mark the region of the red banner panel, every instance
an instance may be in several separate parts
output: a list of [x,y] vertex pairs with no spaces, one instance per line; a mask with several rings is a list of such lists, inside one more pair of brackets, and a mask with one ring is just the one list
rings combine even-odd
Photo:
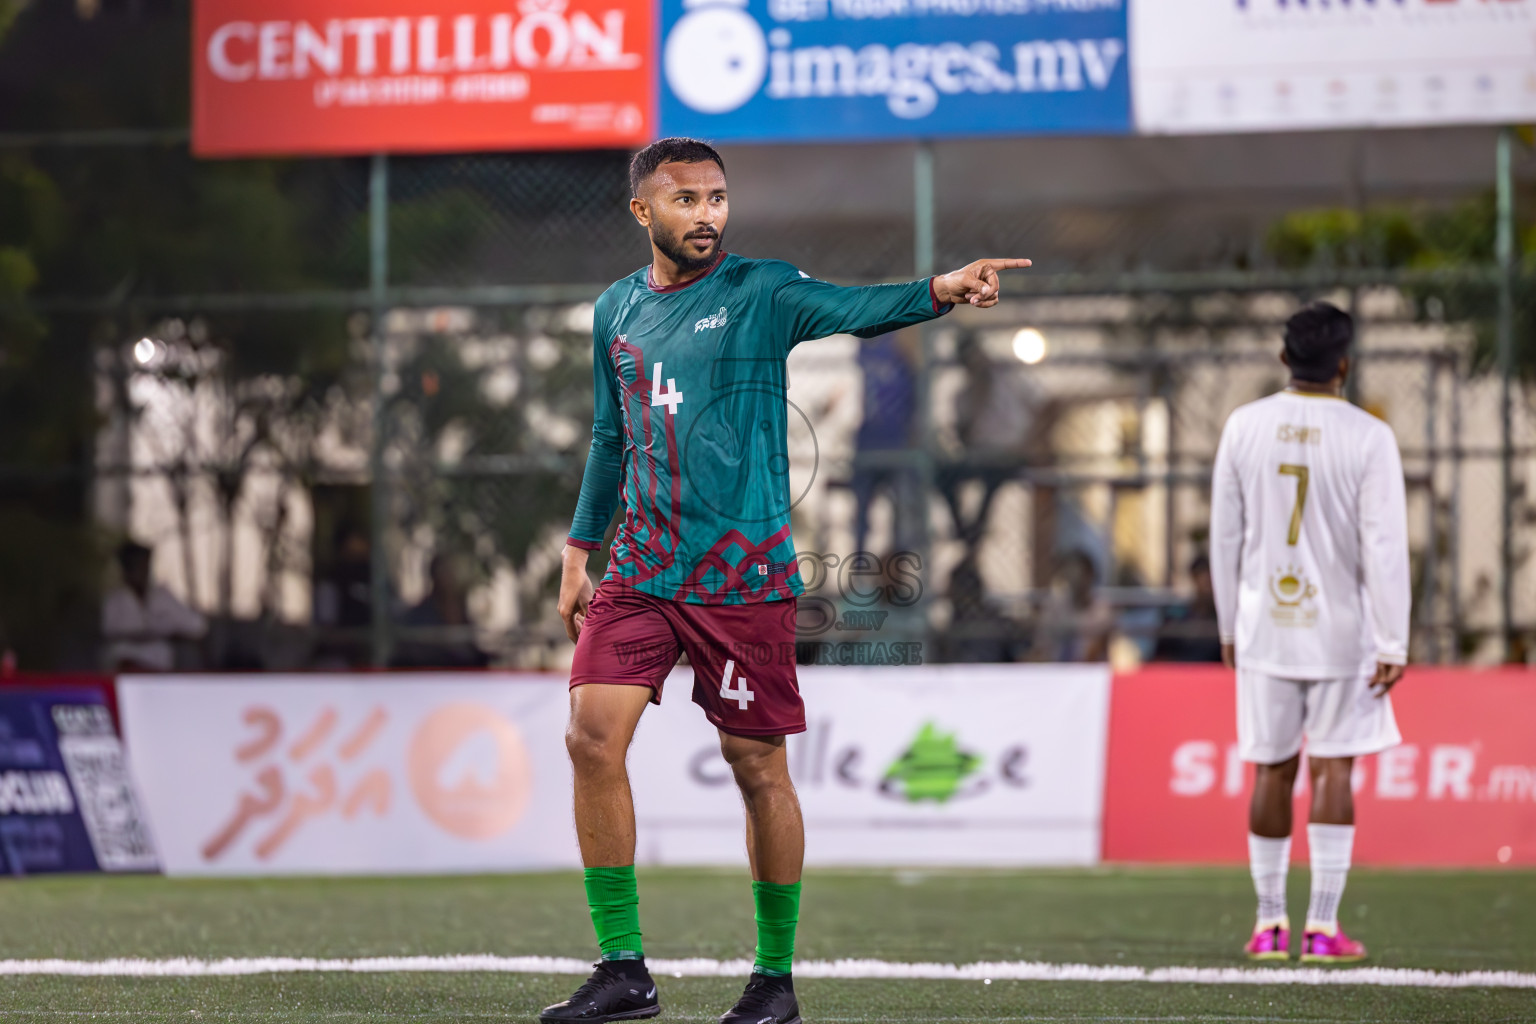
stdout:
[[[1357,763],[1354,781],[1357,826],[1355,863],[1385,865],[1495,866],[1536,864],[1536,673],[1518,669],[1485,671],[1412,667],[1392,695],[1404,745]],[[1104,858],[1111,861],[1246,862],[1247,805],[1253,770],[1237,758],[1234,679],[1220,666],[1158,666],[1115,678],[1112,692],[1104,828]],[[1294,860],[1306,859],[1306,771],[1297,783]]]
[[649,137],[653,112],[653,8],[649,0],[411,0],[195,0],[193,24],[193,150],[200,156],[223,156],[621,147],[642,143]]
[[62,688],[91,690],[100,695],[112,718],[115,727],[119,725],[115,677],[103,674],[87,673],[38,674],[34,673],[0,675],[0,692],[9,689],[19,689],[45,691]]

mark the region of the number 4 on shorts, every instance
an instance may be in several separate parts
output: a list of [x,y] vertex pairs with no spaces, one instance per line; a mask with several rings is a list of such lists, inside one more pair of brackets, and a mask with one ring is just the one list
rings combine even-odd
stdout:
[[720,692],[720,696],[727,700],[737,700],[739,710],[748,710],[750,702],[756,698],[754,692],[747,688],[747,680],[744,675],[740,678],[739,688],[732,689],[732,678],[735,668],[734,660],[727,660],[722,677]]

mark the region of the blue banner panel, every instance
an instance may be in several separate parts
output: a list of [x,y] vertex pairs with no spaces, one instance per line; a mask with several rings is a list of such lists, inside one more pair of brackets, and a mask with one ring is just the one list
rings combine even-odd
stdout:
[[19,875],[52,872],[130,871],[155,870],[158,861],[138,809],[113,721],[100,693],[84,689],[0,691],[0,873]]
[[660,133],[739,141],[838,141],[1036,133],[1123,134],[1131,130],[1126,0],[661,0],[662,67]]

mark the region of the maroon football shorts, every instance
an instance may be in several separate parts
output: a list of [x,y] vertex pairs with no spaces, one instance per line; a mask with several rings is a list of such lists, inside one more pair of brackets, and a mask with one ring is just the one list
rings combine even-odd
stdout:
[[693,699],[716,727],[727,733],[744,736],[781,736],[806,731],[806,719],[795,671],[795,599],[744,605],[701,605],[659,598],[619,583],[603,581],[589,605],[572,663],[571,688],[586,684],[646,685],[653,690],[652,701],[660,704],[663,683],[685,651],[694,670]]

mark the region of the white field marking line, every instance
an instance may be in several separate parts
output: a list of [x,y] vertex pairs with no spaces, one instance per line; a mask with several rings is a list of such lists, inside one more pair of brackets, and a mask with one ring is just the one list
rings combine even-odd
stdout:
[[[449,1010],[424,1013],[393,1013],[381,1010],[329,1011],[176,1010],[172,1011],[106,1010],[6,1009],[5,1020],[21,1017],[76,1017],[186,1020],[189,1016],[200,1019],[255,1019],[273,1018],[285,1021],[347,1019],[384,1020],[491,1019],[505,1022],[509,1014],[503,1012],[468,1012]],[[1358,1024],[1359,1018],[1298,1018],[1199,1013],[1157,1016],[1109,1016],[1082,1013],[1065,1016],[927,1017],[847,1017],[817,1018],[825,1024],[1070,1024],[1089,1020],[1095,1024],[1178,1024],[1190,1022],[1215,1022],[1219,1024]],[[1495,1017],[1492,1021],[1513,1021],[1517,1018]]]
[[[1509,971],[1450,972],[1396,968],[1223,968],[1111,966],[1035,962],[903,963],[869,959],[801,962],[795,965],[795,976],[802,979],[850,979],[978,981],[1123,982],[1199,985],[1285,985],[1318,986],[1361,985],[1420,988],[1495,988],[1536,989],[1536,973]],[[336,959],[288,957],[138,959],[118,958],[96,961],[57,959],[0,959],[0,976],[42,975],[84,977],[224,977],[282,973],[342,972],[347,973],[488,973],[586,975],[592,964],[583,959],[530,956],[457,955]],[[652,974],[677,977],[741,977],[751,973],[751,961],[691,958],[649,960]]]
[[[507,1020],[509,1013],[443,1011],[428,1013],[392,1013],[388,1011],[291,1011],[209,1010],[141,1011],[106,1010],[6,1009],[4,1020],[28,1017],[53,1018],[89,1017],[106,1019],[125,1018],[136,1020],[173,1019],[185,1022],[190,1017],[200,1020],[235,1019],[274,1019],[290,1021],[346,1019],[381,1020],[467,1020],[476,1019]],[[1358,1024],[1360,1018],[1298,1018],[1199,1013],[1161,1016],[1109,1016],[1083,1013],[1066,1016],[938,1017],[857,1017],[817,1018],[827,1024],[1074,1024],[1079,1021],[1100,1024],[1190,1024],[1194,1022],[1212,1022],[1216,1024]],[[1486,1020],[1521,1022],[1521,1018],[1495,1017]],[[703,1024],[709,1024],[716,1019],[710,1016]]]

